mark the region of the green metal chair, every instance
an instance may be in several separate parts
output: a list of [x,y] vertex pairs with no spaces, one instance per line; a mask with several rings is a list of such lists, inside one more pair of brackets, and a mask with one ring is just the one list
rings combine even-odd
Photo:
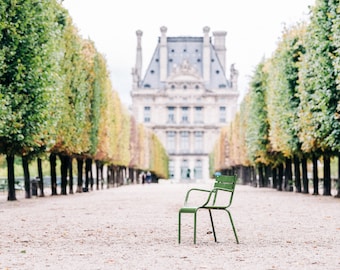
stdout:
[[[228,214],[232,227],[236,239],[237,245],[239,242],[236,231],[231,214],[228,208],[231,206],[237,179],[236,175],[230,176],[223,175],[219,175],[215,177],[215,181],[213,189],[209,190],[201,189],[197,188],[193,188],[187,191],[185,199],[184,206],[179,210],[178,235],[178,243],[182,242],[181,241],[181,213],[187,213],[194,214],[194,244],[196,244],[196,232],[197,214],[198,210],[203,209],[207,209],[209,212],[215,242],[217,242],[215,230],[212,215],[212,210],[225,210]],[[193,191],[198,192],[203,192],[207,193],[207,197],[206,201],[202,204],[198,206],[189,206],[189,196]],[[223,196],[223,200],[221,200],[221,196]]]

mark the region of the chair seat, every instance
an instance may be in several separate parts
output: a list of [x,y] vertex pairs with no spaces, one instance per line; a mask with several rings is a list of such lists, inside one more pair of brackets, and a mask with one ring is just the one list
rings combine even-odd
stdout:
[[182,213],[193,213],[197,211],[200,207],[182,207],[179,211]]

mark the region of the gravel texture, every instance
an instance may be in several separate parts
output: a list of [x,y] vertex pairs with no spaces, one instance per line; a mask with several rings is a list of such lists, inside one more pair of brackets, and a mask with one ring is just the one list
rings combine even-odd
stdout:
[[178,245],[178,210],[183,204],[186,191],[192,187],[210,188],[212,183],[182,184],[163,182],[159,184],[132,185],[64,196],[50,196],[47,191],[45,197],[23,198],[23,193],[17,194],[18,201],[8,202],[6,193],[0,193],[0,270],[29,269],[79,269],[83,270],[108,269],[173,269],[245,269],[254,270],[281,269],[332,270],[340,269],[340,200],[333,197],[306,195],[293,192],[280,192],[271,189],[237,185],[231,211],[240,242],[236,243],[227,214],[223,211],[213,212],[218,243],[214,243],[208,212],[202,209],[198,214],[197,245],[193,245],[193,215],[183,214],[182,223],[182,243]]

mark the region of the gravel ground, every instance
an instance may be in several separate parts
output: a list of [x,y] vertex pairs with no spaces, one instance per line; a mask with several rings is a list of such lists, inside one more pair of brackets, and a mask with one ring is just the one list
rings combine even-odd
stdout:
[[18,201],[7,202],[7,194],[0,192],[0,270],[27,269],[80,269],[84,270],[107,269],[239,269],[259,270],[275,269],[286,270],[290,269],[327,270],[340,269],[340,200],[333,197],[317,196],[277,191],[270,189],[237,185],[233,204],[231,209],[240,244],[236,243],[226,212],[220,211],[213,212],[218,243],[214,242],[207,211],[201,210],[198,215],[197,244],[193,245],[193,220],[191,215],[184,214],[182,220],[182,243],[178,245],[178,209],[182,206],[186,191],[192,186],[209,188],[211,184],[172,184],[168,182],[163,184],[134,185],[64,196],[48,196],[24,199],[22,193],[18,194]]

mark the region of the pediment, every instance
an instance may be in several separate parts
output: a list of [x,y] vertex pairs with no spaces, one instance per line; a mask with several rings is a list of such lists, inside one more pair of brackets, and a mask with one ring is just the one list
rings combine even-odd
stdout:
[[183,60],[183,62],[179,65],[174,65],[168,78],[167,81],[178,82],[201,82],[202,78],[201,77],[197,71],[187,60]]

